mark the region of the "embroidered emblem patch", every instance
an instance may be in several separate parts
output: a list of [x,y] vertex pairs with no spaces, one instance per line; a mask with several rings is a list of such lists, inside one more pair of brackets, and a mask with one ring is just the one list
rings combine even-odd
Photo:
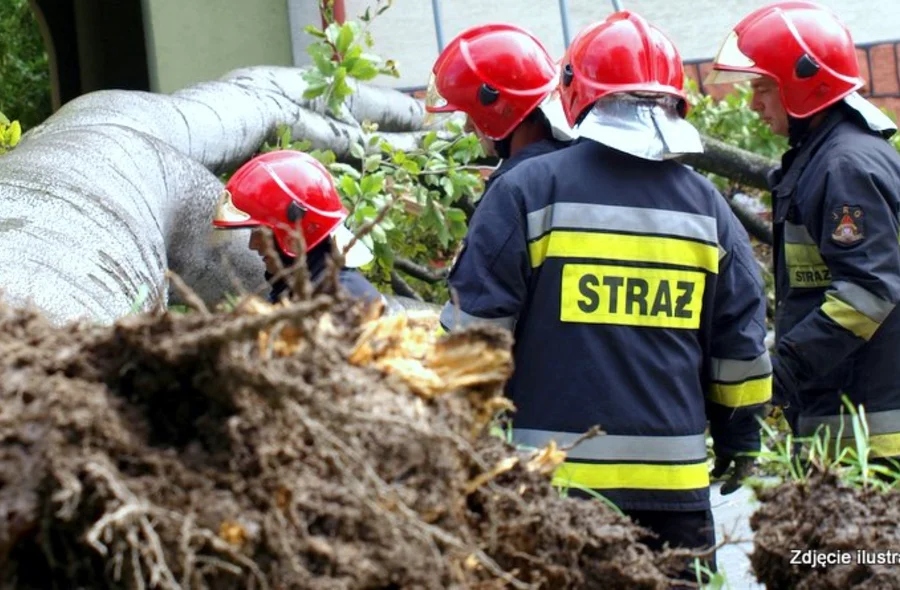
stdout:
[[834,229],[831,235],[832,240],[842,245],[852,245],[861,241],[865,238],[864,225],[864,213],[861,207],[846,205],[836,208],[832,212],[832,220],[834,223]]

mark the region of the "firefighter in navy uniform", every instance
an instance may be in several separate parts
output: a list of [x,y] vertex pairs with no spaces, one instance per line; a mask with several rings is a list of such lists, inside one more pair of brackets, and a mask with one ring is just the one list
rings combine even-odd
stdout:
[[774,358],[774,398],[785,407],[795,433],[805,438],[826,425],[832,438],[843,428],[843,438],[854,436],[842,399],[845,394],[854,406],[864,405],[874,456],[900,457],[900,313],[895,308],[900,298],[900,249],[898,243],[900,204],[900,156],[886,140],[897,130],[890,120],[856,92],[864,85],[850,33],[832,12],[813,2],[782,2],[752,12],[736,26],[718,53],[711,82],[732,82],[753,78],[754,106],[774,128],[789,137],[790,147],[771,179],[774,206],[776,297],[776,346]]
[[675,46],[656,28],[634,13],[620,12],[580,32],[564,58],[560,88],[564,112],[581,137],[572,147],[530,160],[496,181],[470,226],[468,242],[450,273],[450,285],[460,305],[445,305],[440,319],[445,329],[486,321],[513,330],[515,370],[506,390],[515,406],[513,437],[517,444],[540,448],[551,440],[565,446],[596,424],[606,433],[574,446],[555,476],[559,484],[599,491],[638,522],[660,535],[655,544],[710,548],[715,544],[704,433],[709,423],[719,464],[714,475],[733,470],[721,492],[730,493],[749,472],[754,459],[741,454],[759,450],[760,432],[757,417],[771,394],[771,363],[765,347],[765,297],[747,235],[711,182],[670,157],[702,150],[698,132],[683,118],[688,108],[683,88],[683,65]]
[[495,155],[503,161],[491,175],[485,187],[485,192],[494,180],[528,158],[560,149],[569,145],[574,136],[572,129],[566,122],[558,98],[554,93],[558,76],[558,67],[538,39],[524,29],[508,24],[487,24],[473,27],[461,33],[443,50],[434,64],[426,95],[426,110],[433,114],[460,111],[467,114],[467,129],[478,136],[488,156]]
[[[292,150],[278,150],[256,156],[240,167],[231,177],[225,187],[213,220],[213,226],[218,229],[253,228],[248,246],[259,253],[265,264],[265,276],[272,288],[268,298],[273,303],[290,294],[287,282],[278,275],[282,269],[291,267],[296,261],[293,233],[298,227],[306,247],[306,262],[313,284],[319,284],[324,277],[327,261],[332,255],[333,240],[344,257],[344,267],[339,272],[339,282],[350,295],[368,302],[382,300],[381,293],[355,269],[366,264],[374,258],[362,242],[353,240],[353,234],[342,224],[349,213],[342,204],[330,174],[324,166],[310,155]],[[269,228],[274,238],[274,248],[270,248],[264,228]]]

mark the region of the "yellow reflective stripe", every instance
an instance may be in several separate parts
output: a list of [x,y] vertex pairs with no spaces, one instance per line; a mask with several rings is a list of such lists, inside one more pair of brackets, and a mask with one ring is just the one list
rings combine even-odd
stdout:
[[735,408],[755,405],[767,402],[772,398],[772,375],[750,380],[740,383],[712,383],[710,388],[709,399],[714,402],[728,407]]
[[705,488],[709,485],[708,467],[705,462],[673,465],[653,464],[598,464],[566,462],[554,474],[553,484],[559,486],[578,486],[594,489],[633,489],[656,490],[684,490]]
[[848,304],[838,299],[831,293],[826,293],[826,300],[821,307],[822,312],[836,323],[858,337],[868,341],[874,334],[880,326],[880,323],[871,319]]
[[[893,433],[895,434],[870,435],[869,440],[870,456],[875,457],[900,457],[900,433]],[[841,447],[856,449],[856,443],[853,437],[846,437],[841,439]]]
[[872,455],[878,457],[900,457],[900,432],[895,434],[875,435],[870,435],[869,443]]
[[816,244],[803,244],[787,243],[785,246],[785,258],[787,266],[791,267],[798,266],[825,266],[825,263]]
[[[785,243],[785,260],[788,270],[790,286],[802,288],[817,288],[826,287],[831,284],[831,277],[830,270],[822,258],[817,245],[813,243]],[[802,231],[805,235],[805,227]]]
[[677,238],[652,236],[555,230],[528,244],[532,267],[538,267],[549,257],[585,258],[669,264],[699,268],[717,274],[719,258],[717,246]]

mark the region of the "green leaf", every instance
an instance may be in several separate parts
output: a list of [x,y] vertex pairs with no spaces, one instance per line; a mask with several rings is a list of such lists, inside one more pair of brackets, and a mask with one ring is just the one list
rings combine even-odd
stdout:
[[375,78],[379,73],[378,68],[370,62],[360,58],[353,65],[349,72],[350,76],[361,81],[366,81]]
[[381,154],[373,154],[365,158],[365,165],[364,167],[367,172],[371,172],[378,169],[380,167],[382,160]]
[[324,32],[316,27],[312,25],[308,25],[304,28],[304,32],[316,38],[325,39],[326,37]]
[[446,216],[449,220],[454,221],[459,221],[466,222],[466,215],[464,211],[455,207],[451,207],[446,210]]
[[[321,151],[323,150],[315,150],[309,153],[317,158],[321,162],[327,166],[334,164],[337,160],[336,156],[333,151],[329,150]],[[355,172],[355,169],[350,168]]]
[[287,125],[282,125],[279,127],[278,138],[279,144],[283,149],[291,144],[291,128]]
[[354,30],[349,22],[342,25],[335,44],[338,52],[342,55],[346,53],[350,47],[354,39]]
[[374,206],[369,205],[365,205],[357,209],[357,221],[361,224],[371,220],[377,217],[378,211]]
[[430,147],[430,151],[439,152],[445,149],[452,144],[450,142],[443,140],[437,140],[432,143]]
[[348,196],[360,196],[360,189],[359,185],[354,178],[349,175],[343,175],[339,181],[339,186],[344,194]]
[[351,87],[346,82],[346,77],[347,73],[345,68],[341,67],[338,67],[334,75],[334,95],[337,100],[342,103],[344,99],[351,95],[353,91]]
[[460,123],[452,119],[446,122],[445,128],[451,133],[455,135],[459,135],[463,133],[463,127]]
[[368,143],[368,147],[373,147],[379,142],[381,138],[377,135],[373,135],[369,138]]
[[307,52],[312,58],[317,69],[325,76],[329,76],[334,75],[337,65],[333,60],[334,57],[332,48],[323,43],[312,43],[307,48]]
[[465,236],[467,232],[467,224],[465,212],[457,208],[448,208],[445,214],[449,224],[450,232],[453,238],[461,238]]
[[344,54],[341,64],[344,67],[350,72],[359,60],[362,50],[361,46],[357,45],[352,45],[350,49]]
[[371,234],[373,237],[373,241],[383,243],[387,241],[387,238],[384,229],[379,225],[374,225],[371,230]]
[[328,25],[325,31],[325,34],[327,41],[336,47],[337,45],[337,40],[342,28],[339,24],[333,22]]
[[348,175],[355,179],[361,178],[360,172],[355,168],[347,164],[335,162],[329,166],[330,170],[333,175],[339,174],[343,174]]
[[316,98],[322,95],[326,91],[328,86],[325,82],[321,84],[313,85],[308,86],[304,91],[303,98],[308,100]]
[[441,186],[449,197],[453,197],[455,190],[454,184],[450,178],[445,176],[441,179],[440,184]]
[[353,157],[359,160],[363,160],[365,157],[365,149],[362,145],[357,143],[353,143],[350,147],[350,152]]
[[385,176],[383,172],[365,176],[360,183],[360,187],[363,194],[371,195],[380,193],[384,186]]
[[408,172],[413,175],[417,175],[421,172],[421,168],[418,163],[414,160],[405,160],[402,165],[404,169]]
[[437,132],[431,130],[425,137],[422,142],[423,148],[429,149],[430,147],[437,138]]

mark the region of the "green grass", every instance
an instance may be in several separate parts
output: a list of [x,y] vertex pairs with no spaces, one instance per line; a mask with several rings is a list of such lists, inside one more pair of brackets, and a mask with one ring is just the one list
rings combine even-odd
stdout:
[[730,590],[732,587],[727,578],[726,572],[719,566],[717,572],[712,572],[701,559],[695,557],[693,566],[697,584],[700,589],[705,590]]
[[758,453],[753,453],[760,461],[773,468],[768,471],[783,481],[806,482],[814,472],[830,471],[837,474],[842,482],[857,488],[872,488],[884,491],[897,488],[900,481],[900,467],[895,460],[886,466],[883,462],[873,463],[869,429],[865,417],[865,410],[862,405],[855,409],[846,397],[843,401],[849,416],[852,432],[846,437],[842,426],[833,436],[828,426],[821,426],[811,437],[796,437],[790,433],[783,436],[770,424],[762,421],[763,439],[763,449]]

